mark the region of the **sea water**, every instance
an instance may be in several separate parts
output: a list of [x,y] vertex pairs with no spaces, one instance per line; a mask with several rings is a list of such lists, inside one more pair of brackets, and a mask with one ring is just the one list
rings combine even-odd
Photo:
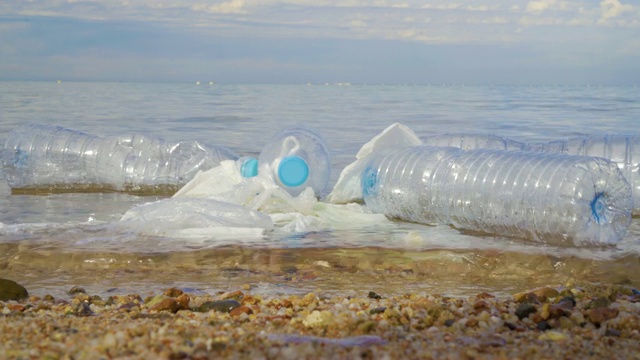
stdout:
[[[615,248],[579,248],[546,246],[503,237],[462,232],[447,226],[434,227],[395,221],[389,226],[356,227],[352,229],[269,233],[260,237],[212,236],[195,240],[140,234],[136,229],[120,226],[118,221],[131,207],[164,198],[157,195],[144,196],[118,193],[85,193],[33,195],[13,195],[4,181],[0,181],[0,277],[16,280],[36,294],[59,293],[77,284],[96,294],[151,291],[172,285],[200,293],[233,290],[247,284],[255,291],[270,294],[318,291],[346,293],[371,290],[387,294],[411,292],[442,292],[456,296],[482,291],[502,294],[548,284],[559,286],[569,280],[604,281],[640,287],[640,218],[633,218],[627,235]],[[420,136],[448,132],[460,132],[501,135],[520,141],[549,141],[577,135],[609,133],[637,133],[640,110],[640,88],[624,87],[554,85],[548,86],[504,86],[341,84],[265,84],[37,82],[0,82],[0,142],[16,127],[28,123],[59,125],[101,136],[138,132],[172,141],[197,140],[205,145],[225,145],[241,155],[256,156],[272,134],[288,127],[305,125],[325,137],[333,159],[331,186],[362,145],[395,121],[408,126]]]

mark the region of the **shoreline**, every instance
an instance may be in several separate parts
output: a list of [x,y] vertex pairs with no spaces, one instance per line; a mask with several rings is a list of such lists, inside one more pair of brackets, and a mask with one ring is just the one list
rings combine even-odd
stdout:
[[390,359],[401,358],[463,359],[640,358],[640,290],[619,285],[584,283],[568,283],[561,287],[544,287],[521,293],[498,297],[486,292],[466,297],[408,294],[387,297],[372,291],[356,291],[357,296],[326,295],[320,292],[305,295],[263,296],[254,292],[248,284],[230,292],[207,295],[186,293],[176,288],[159,288],[156,294],[144,297],[139,294],[119,294],[105,298],[87,293],[81,286],[67,289],[68,299],[32,296],[25,299],[0,301],[0,354],[9,359],[47,358],[52,359],[158,358],[165,359],[263,358],[267,359],[362,358]]

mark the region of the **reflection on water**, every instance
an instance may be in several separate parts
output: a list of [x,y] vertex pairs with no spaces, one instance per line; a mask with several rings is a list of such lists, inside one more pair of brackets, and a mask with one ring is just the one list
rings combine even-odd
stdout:
[[[457,231],[448,227],[430,227],[396,221],[388,227],[283,234],[275,232],[258,238],[214,237],[192,240],[146,236],[116,225],[121,216],[133,206],[160,199],[164,195],[108,193],[13,195],[5,182],[0,182],[0,276],[21,282],[34,294],[61,295],[74,284],[98,294],[157,291],[159,286],[174,286],[209,292],[235,290],[247,284],[262,294],[301,293],[317,290],[345,293],[370,289],[379,293],[434,292],[461,295],[485,291],[502,294],[548,284],[559,285],[570,279],[609,282],[640,287],[640,218],[634,218],[627,234],[618,247],[602,249],[580,249],[553,247]],[[326,138],[332,157],[332,184],[336,181],[341,170],[352,161],[360,146],[393,122],[402,122],[421,136],[437,133],[460,132],[501,135],[520,141],[546,141],[574,135],[606,133],[635,133],[640,115],[640,89],[622,88],[476,86],[469,87],[391,86],[223,85],[200,87],[189,84],[157,84],[0,82],[1,139],[17,126],[29,123],[59,125],[102,136],[139,132],[173,141],[195,140],[207,145],[225,145],[242,155],[256,156],[268,139],[266,132],[297,125],[308,125]]]
[[64,291],[78,284],[95,294],[157,292],[159,288],[174,286],[209,293],[242,289],[249,285],[253,291],[267,295],[300,294],[316,291],[345,295],[365,291],[375,291],[382,294],[427,293],[441,293],[453,296],[464,296],[486,291],[499,296],[546,285],[561,286],[570,280],[574,280],[640,286],[640,258],[630,255],[613,260],[600,261],[570,257],[489,250],[468,251],[450,250],[412,251],[373,247],[353,248],[293,248],[280,249],[231,246],[199,251],[162,253],[65,252],[43,246],[30,246],[15,244],[0,244],[0,267],[4,276],[24,284],[32,294],[65,297]]

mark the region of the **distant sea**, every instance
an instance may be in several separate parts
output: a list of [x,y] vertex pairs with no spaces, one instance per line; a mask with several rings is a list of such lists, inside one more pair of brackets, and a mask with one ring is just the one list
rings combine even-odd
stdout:
[[[242,155],[257,155],[272,133],[288,127],[303,125],[315,130],[325,138],[332,155],[332,185],[336,181],[341,170],[353,160],[359,148],[391,123],[399,122],[413,129],[419,136],[451,132],[460,132],[499,135],[523,142],[554,140],[576,135],[611,133],[640,133],[640,87],[574,86],[506,86],[335,84],[303,84],[281,85],[259,84],[61,82],[0,82],[0,142],[16,127],[28,123],[59,125],[102,136],[134,132],[160,137],[170,141],[195,140],[207,145],[224,145]],[[131,264],[152,262],[157,269],[171,266],[173,261],[198,263],[205,268],[213,264],[206,259],[229,259],[230,254],[289,251],[290,259],[278,252],[278,263],[290,263],[297,270],[317,261],[321,269],[341,250],[360,274],[379,271],[374,262],[398,258],[399,267],[423,260],[427,270],[437,260],[443,265],[464,263],[468,272],[474,269],[468,262],[481,264],[493,252],[505,265],[525,267],[535,274],[534,256],[545,256],[545,271],[562,277],[592,264],[601,273],[612,267],[623,282],[634,284],[640,281],[627,264],[639,267],[640,241],[640,219],[634,218],[627,235],[617,247],[606,249],[558,248],[498,237],[465,234],[449,227],[431,227],[401,222],[387,230],[329,231],[272,236],[239,244],[211,241],[194,244],[175,239],[141,237],[108,226],[133,206],[158,199],[124,194],[62,194],[39,196],[13,195],[3,180],[0,187],[0,269],[30,285],[44,289],[57,284],[91,283],[97,293],[113,286],[146,282],[142,277],[119,282],[87,279],[79,273],[104,269],[107,278],[117,276],[108,269],[130,268],[132,273],[142,270]],[[488,288],[511,289],[529,281],[523,276],[514,285],[505,276],[485,285],[475,280],[466,285]],[[224,275],[219,282],[194,278],[191,286],[208,289],[228,285],[233,277]],[[252,259],[240,257],[229,268],[251,270]],[[414,288],[423,289],[429,277],[415,281]],[[310,286],[339,287],[344,286],[320,282]],[[181,284],[178,275],[162,281]],[[578,262],[572,270],[561,270],[574,260]],[[509,262],[506,254],[527,263]],[[300,291],[300,286],[287,291]]]

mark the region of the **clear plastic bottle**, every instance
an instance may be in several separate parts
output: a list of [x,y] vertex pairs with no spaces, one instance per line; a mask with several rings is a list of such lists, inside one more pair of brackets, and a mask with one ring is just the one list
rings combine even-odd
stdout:
[[513,140],[500,136],[488,134],[477,134],[454,133],[450,134],[438,134],[421,137],[423,144],[430,146],[455,147],[465,150],[482,149],[515,150],[522,150],[526,147],[525,143]]
[[609,159],[616,163],[620,170],[632,187],[634,203],[634,213],[640,213],[640,135],[594,135],[571,138],[567,140],[554,141],[545,143],[529,144],[527,150],[551,153],[591,156]]
[[2,153],[2,161],[5,177],[14,192],[62,192],[85,191],[114,191],[166,193],[174,192],[191,179],[198,171],[212,168],[225,159],[235,159],[239,157],[232,151],[223,147],[207,148],[195,141],[172,143],[168,143],[161,139],[135,134],[118,136],[100,137],[61,127],[44,125],[28,125],[16,129],[9,134]]
[[457,228],[507,236],[519,237],[552,244],[587,245],[600,245],[616,243],[623,237],[630,222],[630,213],[632,206],[631,189],[614,162],[599,158],[527,152],[480,149],[464,151],[458,148],[420,146],[400,149],[384,154],[373,155],[362,175],[362,188],[364,201],[372,210],[389,216],[427,224],[450,224]]
[[265,146],[261,152],[257,162],[243,162],[241,170],[243,176],[248,177],[263,172],[270,173],[276,183],[293,196],[297,196],[307,187],[312,187],[317,196],[321,196],[328,184],[330,176],[331,166],[330,156],[324,141],[317,133],[305,128],[291,128],[283,131],[275,135]]

